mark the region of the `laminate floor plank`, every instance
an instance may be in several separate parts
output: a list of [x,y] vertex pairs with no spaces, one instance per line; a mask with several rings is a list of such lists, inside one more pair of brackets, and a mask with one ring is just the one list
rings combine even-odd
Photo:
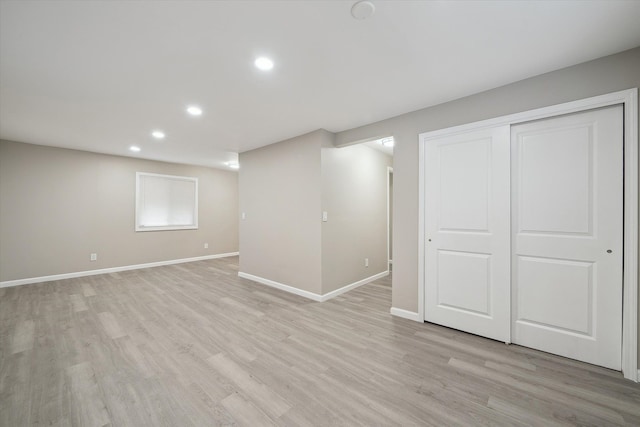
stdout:
[[90,297],[95,296],[97,295],[95,291],[89,283],[83,282],[81,285],[83,297]]
[[103,426],[110,423],[110,417],[105,406],[104,400],[94,371],[89,361],[67,368],[68,377],[71,384],[71,394],[73,398],[71,405],[72,418],[75,425],[90,426]]
[[625,425],[624,417],[619,413],[609,408],[594,402],[581,399],[572,399],[567,395],[537,384],[519,381],[511,376],[492,371],[488,369],[459,360],[451,358],[449,362],[451,366],[473,375],[487,378],[526,392],[533,395],[552,399],[562,403],[574,409],[576,413],[585,414],[591,417],[598,419],[597,423],[612,425]]
[[11,347],[11,353],[14,354],[22,352],[26,350],[33,348],[34,340],[35,324],[33,320],[29,319],[21,322],[16,326]]
[[257,381],[248,371],[224,354],[220,353],[207,359],[208,362],[219,372],[231,381],[233,381],[242,392],[251,398],[253,403],[264,412],[276,418],[288,411],[291,407],[287,402],[272,389]]
[[391,284],[390,275],[321,304],[237,277],[238,256],[0,289],[0,426],[266,426],[492,426],[640,425],[640,385],[624,380],[618,372],[521,347],[501,343],[431,324],[414,322],[390,316]]
[[261,411],[250,401],[246,400],[238,394],[236,392],[222,400],[222,404],[240,426],[245,426],[249,427],[258,426],[275,426],[274,421]]

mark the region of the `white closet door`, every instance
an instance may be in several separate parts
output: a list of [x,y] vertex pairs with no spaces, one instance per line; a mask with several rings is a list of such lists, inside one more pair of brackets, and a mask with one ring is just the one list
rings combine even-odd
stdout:
[[443,138],[427,142],[425,148],[425,229],[426,233],[425,264],[425,320],[435,323],[506,342],[510,341],[510,191],[509,126],[482,130]]
[[623,141],[622,106],[616,106],[513,126],[511,131],[512,147],[512,220],[513,238],[512,281],[512,339],[515,343],[618,370],[621,366],[623,179]]

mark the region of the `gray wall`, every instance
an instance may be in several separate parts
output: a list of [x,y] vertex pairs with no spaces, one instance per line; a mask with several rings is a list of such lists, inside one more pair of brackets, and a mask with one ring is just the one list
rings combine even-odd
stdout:
[[320,130],[305,135],[240,154],[239,159],[241,167],[239,176],[240,210],[247,215],[240,225],[240,271],[310,292],[322,294],[321,277],[321,148],[332,135]]
[[[328,221],[322,223],[322,276],[323,294],[387,270],[387,167],[392,166],[392,157],[362,144],[341,148],[330,148],[326,147],[322,149],[322,210],[328,212]],[[369,267],[365,267],[364,258],[369,258]]]
[[420,133],[585,98],[640,86],[640,47],[621,53],[545,74],[450,102],[427,108],[365,126],[341,132],[336,135],[336,145],[346,144],[378,135],[394,135],[396,143],[394,149],[394,252],[392,306],[417,313],[418,306],[418,137]]
[[[166,163],[4,141],[0,141],[0,256],[0,281],[21,279],[225,253],[238,252],[237,173],[215,169]],[[134,232],[135,194],[135,171],[199,177],[199,229],[140,233]],[[98,261],[90,262],[91,252],[98,253]],[[209,243],[209,248],[204,250],[204,243]]]
[[[391,157],[364,146],[334,148],[334,134],[323,130],[317,131],[240,154],[240,210],[247,216],[240,224],[240,271],[316,294],[321,295],[387,270],[386,257],[386,169],[391,163]],[[328,211],[328,222],[322,222],[322,211]],[[369,267],[364,267],[364,258],[369,258]]]

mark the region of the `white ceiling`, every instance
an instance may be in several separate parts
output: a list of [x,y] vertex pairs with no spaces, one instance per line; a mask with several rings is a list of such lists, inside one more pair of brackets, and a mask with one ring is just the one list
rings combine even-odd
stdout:
[[[2,1],[0,6],[0,138],[11,140],[122,155],[220,167],[241,152],[321,128],[334,132],[345,130],[634,47],[640,46],[640,1],[373,1],[377,13],[362,22],[350,17],[351,1]],[[276,62],[273,70],[265,73],[252,66],[255,57],[266,54]],[[192,102],[203,107],[205,113],[200,118],[187,117],[183,109]],[[164,129],[168,138],[158,143],[149,136],[152,129]],[[127,150],[134,143],[143,149],[135,154]]]

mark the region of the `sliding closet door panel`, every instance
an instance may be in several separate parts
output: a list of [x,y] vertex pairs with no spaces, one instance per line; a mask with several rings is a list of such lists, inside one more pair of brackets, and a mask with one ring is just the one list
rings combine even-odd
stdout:
[[622,284],[623,162],[622,106],[617,106],[512,126],[512,218],[513,240],[512,281],[512,342],[618,370],[621,368]]
[[425,225],[426,237],[425,260],[425,320],[506,342],[510,340],[510,294],[509,173],[509,127],[501,127],[452,136],[425,142]]

